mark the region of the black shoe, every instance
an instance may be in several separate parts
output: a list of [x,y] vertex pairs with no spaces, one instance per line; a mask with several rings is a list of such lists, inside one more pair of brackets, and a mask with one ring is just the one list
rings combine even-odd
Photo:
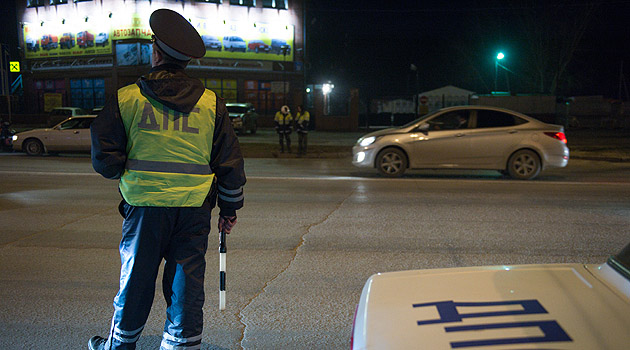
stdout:
[[89,350],[104,350],[105,345],[107,341],[107,339],[105,339],[99,336],[93,336],[88,342],[88,346]]

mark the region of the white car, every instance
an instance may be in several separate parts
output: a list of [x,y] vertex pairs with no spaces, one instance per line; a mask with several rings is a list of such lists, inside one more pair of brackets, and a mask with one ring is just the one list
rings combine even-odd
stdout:
[[51,128],[41,129],[36,129],[19,133],[13,136],[13,149],[17,151],[21,151],[25,152],[29,155],[36,156],[52,152],[89,152],[91,149],[91,139],[90,126],[96,115],[83,115],[69,118]]
[[223,39],[223,46],[226,51],[234,52],[235,51],[239,51],[246,52],[247,48],[245,41],[240,37],[238,36],[225,36]]
[[95,39],[95,44],[97,47],[100,46],[104,46],[108,45],[109,41],[109,37],[108,33],[102,32],[98,34]]
[[353,149],[353,165],[360,167],[369,167],[378,169],[382,175],[390,177],[399,177],[408,169],[475,169],[496,170],[517,179],[533,179],[544,169],[552,167],[565,167],[570,157],[563,126],[544,123],[520,113],[501,108],[478,106],[460,106],[441,109],[420,118],[404,126],[382,130],[368,134],[359,139]]
[[630,244],[602,265],[561,264],[471,267],[382,273],[371,276],[364,286],[355,316],[352,337],[352,350],[383,349],[564,349],[628,349],[630,342]]

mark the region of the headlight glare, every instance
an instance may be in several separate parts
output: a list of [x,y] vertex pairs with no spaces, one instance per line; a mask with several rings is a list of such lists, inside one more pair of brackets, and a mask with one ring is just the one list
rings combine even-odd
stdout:
[[12,141],[17,141],[18,137],[17,135],[13,135],[12,137]]
[[372,136],[364,138],[363,138],[359,140],[359,145],[363,147],[365,147],[370,145],[376,141],[376,137]]

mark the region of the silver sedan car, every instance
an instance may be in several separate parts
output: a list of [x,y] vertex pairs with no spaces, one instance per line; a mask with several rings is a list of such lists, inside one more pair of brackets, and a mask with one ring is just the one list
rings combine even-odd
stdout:
[[404,126],[377,131],[361,137],[353,148],[353,164],[358,167],[376,167],[384,176],[399,177],[408,169],[479,169],[496,170],[517,179],[533,179],[543,170],[550,167],[565,167],[569,159],[569,150],[566,144],[567,140],[562,126],[544,123],[520,113],[501,108],[478,106],[461,106],[442,109],[424,116]]
[[13,136],[13,148],[17,151],[22,151],[32,156],[38,156],[44,153],[63,152],[89,152],[91,148],[91,140],[90,125],[97,115],[83,115],[69,118],[51,128],[41,129],[36,129],[19,133]]

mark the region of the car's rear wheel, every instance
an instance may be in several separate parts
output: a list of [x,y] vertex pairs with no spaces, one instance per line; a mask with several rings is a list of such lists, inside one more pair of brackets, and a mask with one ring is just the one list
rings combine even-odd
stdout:
[[507,170],[510,176],[516,179],[527,180],[535,178],[541,172],[541,162],[539,156],[534,151],[528,150],[519,150],[510,157]]
[[405,154],[400,150],[396,148],[386,148],[380,152],[377,156],[376,165],[380,173],[386,176],[391,177],[398,177],[402,176],[405,171],[407,167],[407,159]]
[[34,156],[39,156],[43,154],[44,150],[44,147],[40,140],[34,139],[30,139],[25,141],[23,148],[27,155]]

